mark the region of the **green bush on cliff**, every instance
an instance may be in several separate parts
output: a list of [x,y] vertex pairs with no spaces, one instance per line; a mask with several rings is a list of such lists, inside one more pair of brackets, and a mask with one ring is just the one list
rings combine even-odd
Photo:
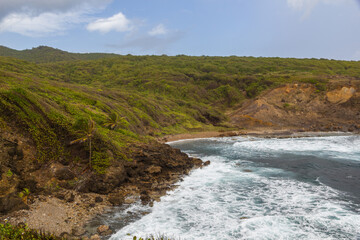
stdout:
[[35,240],[65,240],[65,239],[57,237],[51,234],[42,233],[42,232],[30,229],[26,226],[14,226],[8,223],[4,223],[4,224],[0,223],[0,240],[30,240],[28,239]]
[[97,173],[104,174],[106,169],[111,165],[111,160],[107,153],[94,151],[93,153],[92,162],[92,167]]

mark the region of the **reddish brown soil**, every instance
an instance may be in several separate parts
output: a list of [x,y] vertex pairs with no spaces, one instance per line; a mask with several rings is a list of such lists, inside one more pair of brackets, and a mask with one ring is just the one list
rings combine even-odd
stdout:
[[338,81],[329,84],[329,91],[320,91],[310,84],[290,84],[269,91],[254,100],[250,100],[246,102],[239,108],[229,113],[230,122],[234,125],[240,128],[251,129],[257,128],[280,129],[297,129],[307,131],[345,131],[358,132],[360,129],[360,81]]

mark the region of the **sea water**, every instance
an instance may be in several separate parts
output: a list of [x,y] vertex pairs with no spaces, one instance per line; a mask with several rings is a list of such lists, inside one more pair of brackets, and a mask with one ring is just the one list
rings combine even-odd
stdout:
[[112,240],[123,239],[133,239],[129,236],[148,236],[152,234],[164,234],[174,239],[208,239],[212,240],[241,239],[360,239],[360,136],[340,136],[274,139],[250,137],[215,138],[179,141],[168,144],[192,156],[211,161],[209,166],[195,170],[180,183],[178,188],[170,192],[152,207],[135,204],[123,212],[118,213],[118,221],[129,218],[128,214],[144,213],[130,221],[111,237]]

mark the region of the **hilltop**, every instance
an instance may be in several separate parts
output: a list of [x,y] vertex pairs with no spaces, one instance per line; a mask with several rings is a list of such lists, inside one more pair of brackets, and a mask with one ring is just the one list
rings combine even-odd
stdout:
[[[239,57],[143,56],[96,54],[74,54],[47,47],[40,47],[30,50],[18,51],[6,48],[1,48],[0,67],[0,171],[0,214],[7,214],[28,206],[17,195],[27,189],[30,193],[28,204],[38,204],[36,196],[50,195],[66,201],[81,203],[76,209],[85,215],[89,212],[95,198],[100,197],[108,204],[118,205],[139,199],[144,203],[150,203],[166,193],[170,186],[194,167],[203,167],[201,160],[188,157],[178,151],[156,141],[171,135],[206,131],[219,132],[233,131],[241,134],[254,129],[271,129],[295,131],[349,131],[358,132],[360,128],[360,62],[319,59],[296,59]],[[72,219],[64,228],[70,233],[76,221]],[[82,139],[76,143],[70,144],[73,140]],[[88,137],[90,126],[91,144]]]
[[88,60],[94,60],[104,58],[110,58],[118,55],[115,54],[99,53],[72,53],[64,51],[54,48],[46,46],[39,46],[35,48],[23,50],[17,50],[5,47],[6,46],[0,46],[0,56],[11,57],[27,61],[38,63],[54,62],[65,61]]

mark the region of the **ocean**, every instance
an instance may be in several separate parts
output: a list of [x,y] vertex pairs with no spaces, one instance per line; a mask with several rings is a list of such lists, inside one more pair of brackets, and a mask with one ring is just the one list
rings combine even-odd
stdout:
[[354,239],[360,239],[360,135],[340,136],[289,138],[231,137],[185,140],[169,143],[173,147],[181,150],[191,156],[200,158],[204,161],[211,161],[210,166],[194,170],[179,183],[177,188],[163,197],[151,207],[138,203],[118,212],[114,218],[121,223],[121,229],[111,236],[110,240],[131,239],[133,235],[144,236],[164,234],[173,239],[220,240],[231,239]]

